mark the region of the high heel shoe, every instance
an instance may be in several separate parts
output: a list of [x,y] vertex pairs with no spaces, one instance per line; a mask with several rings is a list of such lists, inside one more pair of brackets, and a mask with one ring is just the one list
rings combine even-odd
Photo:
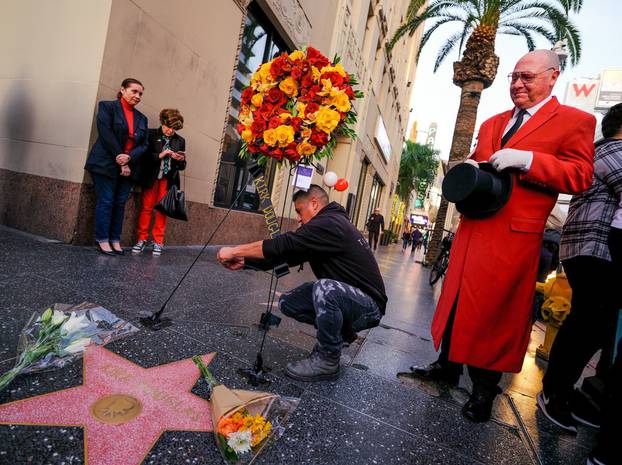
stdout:
[[111,243],[111,247],[114,255],[125,255],[125,252],[121,246],[117,243],[114,243],[119,246],[119,250],[117,250]]
[[100,243],[97,243],[97,248],[100,253],[106,255],[110,256],[114,256],[115,255],[114,251],[109,251],[105,250],[102,248]]

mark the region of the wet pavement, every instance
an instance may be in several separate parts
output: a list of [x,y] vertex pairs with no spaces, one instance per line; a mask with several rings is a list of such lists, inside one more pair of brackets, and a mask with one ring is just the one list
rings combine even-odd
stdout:
[[[259,389],[302,398],[285,434],[258,458],[257,464],[450,464],[564,464],[584,464],[594,440],[594,430],[581,427],[577,436],[567,435],[548,423],[537,410],[535,402],[545,364],[535,359],[535,349],[543,339],[543,327],[535,326],[522,373],[504,376],[505,393],[496,399],[493,421],[475,425],[462,418],[460,408],[471,389],[466,375],[455,390],[395,376],[412,366],[436,359],[429,329],[441,283],[432,288],[428,283],[428,270],[415,262],[416,257],[396,246],[381,247],[376,255],[390,296],[387,312],[380,326],[363,334],[345,351],[343,375],[334,382],[304,383],[291,380],[283,374],[286,363],[303,357],[314,344],[314,329],[284,317],[280,327],[270,330],[264,353],[272,383]],[[0,373],[13,367],[18,334],[33,312],[55,303],[95,302],[140,326],[140,332],[106,346],[111,350],[146,368],[208,352],[219,352],[210,367],[215,376],[232,388],[250,388],[236,370],[253,364],[259,341],[257,322],[268,301],[269,274],[251,271],[229,272],[214,262],[215,248],[209,247],[170,302],[166,310],[174,325],[155,333],[139,325],[140,312],[158,310],[200,248],[194,247],[170,247],[157,259],[150,255],[109,257],[97,253],[93,248],[76,247],[35,238],[0,226]],[[0,425],[0,464],[85,464],[82,428]],[[169,432],[163,434],[142,463],[146,464],[221,464],[211,433]],[[63,369],[18,377],[0,396],[0,404],[82,384],[82,361],[78,361]],[[301,273],[296,270],[278,282],[281,292],[313,278],[307,266]],[[199,382],[193,392],[205,397],[205,387]]]

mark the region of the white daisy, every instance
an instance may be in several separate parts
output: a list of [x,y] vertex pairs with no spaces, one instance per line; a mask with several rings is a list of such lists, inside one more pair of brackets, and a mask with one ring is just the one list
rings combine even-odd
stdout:
[[228,446],[232,448],[237,455],[241,455],[251,451],[251,444],[252,436],[251,431],[247,430],[245,431],[240,431],[231,433],[228,438],[227,442]]

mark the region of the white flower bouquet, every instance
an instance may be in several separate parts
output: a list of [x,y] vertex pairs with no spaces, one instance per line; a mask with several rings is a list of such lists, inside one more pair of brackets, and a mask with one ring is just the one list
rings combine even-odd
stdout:
[[29,373],[54,368],[62,367],[81,356],[87,346],[91,343],[102,345],[139,330],[128,322],[117,317],[105,308],[91,303],[86,302],[75,306],[64,304],[56,304],[41,313],[34,313],[20,335],[17,353],[17,359],[15,367],[4,374],[0,378],[0,391],[6,387],[19,374]]
[[199,368],[204,378],[210,386],[211,394],[210,398],[212,421],[217,446],[224,460],[227,465],[249,465],[255,460],[261,451],[284,433],[289,416],[297,406],[301,399],[281,396],[271,393],[245,390],[231,389],[219,383],[209,371],[199,356],[194,356],[193,360]]

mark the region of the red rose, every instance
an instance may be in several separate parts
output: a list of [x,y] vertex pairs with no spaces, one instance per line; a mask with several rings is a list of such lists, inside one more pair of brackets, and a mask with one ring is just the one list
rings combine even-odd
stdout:
[[313,77],[311,73],[307,73],[302,77],[301,84],[301,90],[303,93],[308,89],[314,85]]
[[291,63],[286,54],[283,54],[273,60],[270,69],[271,74],[274,78],[278,78],[291,71],[292,67]]
[[296,67],[292,69],[291,74],[292,78],[298,81],[300,80],[303,74],[302,68]]
[[249,146],[248,144],[248,151],[252,153],[257,153],[260,151],[260,147],[254,144],[250,144]]
[[328,140],[328,134],[322,131],[316,131],[314,130],[310,138],[311,143],[317,147],[322,147],[327,144]]
[[312,47],[308,47],[306,51],[308,60],[310,64],[320,69],[329,64],[328,59],[324,56],[316,49]]
[[281,125],[282,123],[281,119],[277,116],[275,116],[271,118],[268,124],[269,129],[273,129]]
[[241,102],[244,104],[248,105],[254,93],[253,89],[249,86],[250,87],[245,88],[242,93],[241,96]]
[[240,123],[237,123],[236,128],[237,132],[241,135],[242,133],[246,128],[246,126]]
[[339,87],[343,85],[344,84],[344,80],[342,76],[338,73],[333,71],[329,72],[326,72],[321,75],[321,79],[328,79],[332,82],[333,86]]
[[266,128],[266,121],[260,118],[256,118],[251,125],[251,131],[254,137],[258,137],[259,136],[263,133]]
[[351,86],[346,86],[344,87],[345,93],[351,100],[356,99],[355,94]]
[[298,117],[293,117],[295,118],[291,118],[291,125],[293,128],[295,132],[299,132],[301,130],[302,120],[303,122],[302,118]]
[[269,103],[275,104],[279,102],[284,94],[283,93],[278,87],[273,87],[267,92],[266,97]]
[[316,112],[319,110],[319,106],[317,103],[313,102],[312,102],[308,104],[305,109],[305,114],[311,114]]

